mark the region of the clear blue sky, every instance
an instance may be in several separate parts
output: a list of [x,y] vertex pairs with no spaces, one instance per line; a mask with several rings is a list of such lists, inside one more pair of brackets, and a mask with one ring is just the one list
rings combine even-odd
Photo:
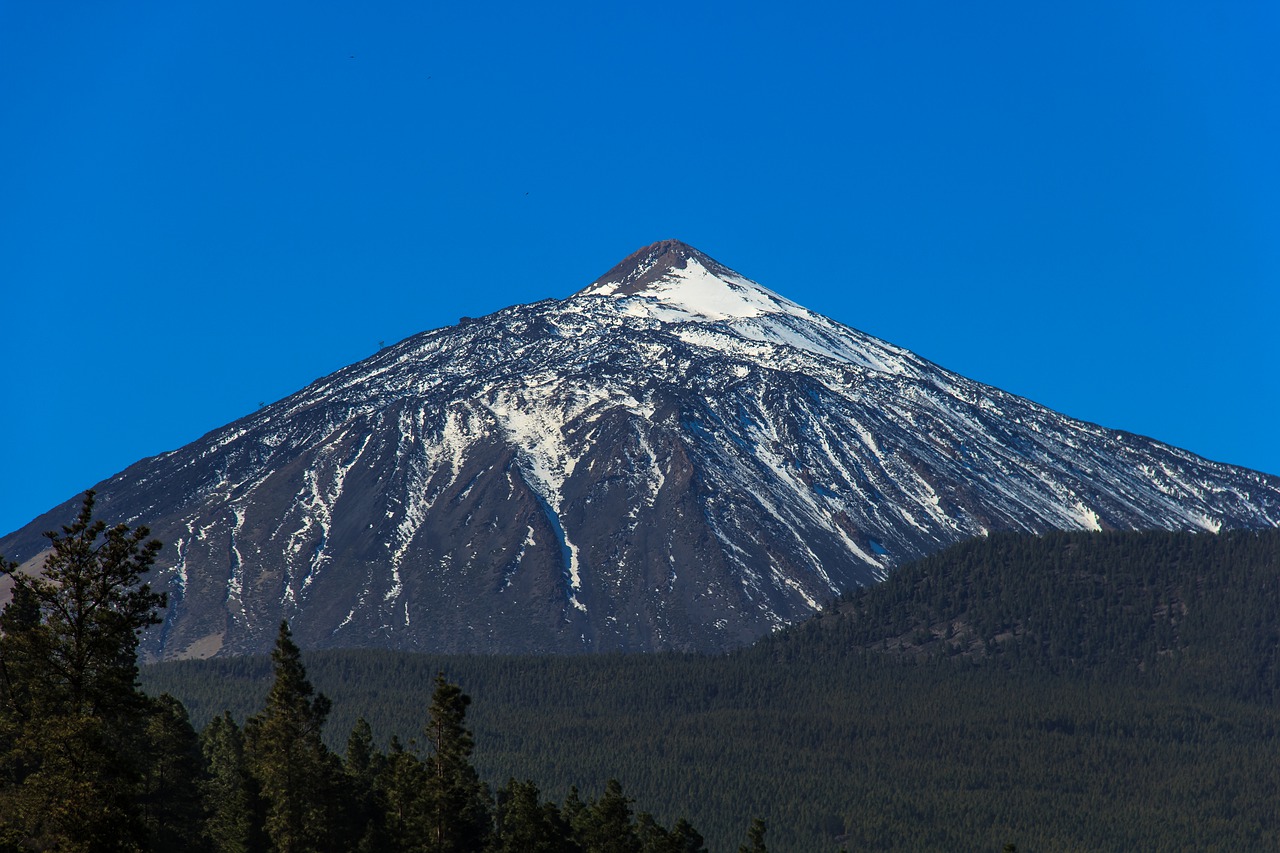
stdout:
[[633,3],[71,2],[0,2],[0,532],[6,532],[141,458],[174,448],[403,337],[516,303],[569,295],[643,243],[674,236],[792,299],[962,373],[1087,420],[1156,437],[1213,459],[1280,473],[1280,59],[1280,8],[1274,3],[1083,2]]

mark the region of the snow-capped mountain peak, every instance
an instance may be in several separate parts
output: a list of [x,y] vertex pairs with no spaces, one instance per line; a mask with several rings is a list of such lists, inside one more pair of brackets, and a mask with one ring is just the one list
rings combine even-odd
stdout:
[[696,249],[678,240],[663,240],[640,249],[575,296],[613,297],[622,301],[621,310],[630,315],[672,321],[701,319],[715,321],[757,317],[780,313],[801,314],[804,309],[717,262]]
[[[1084,423],[957,374],[785,299],[681,242],[647,245],[574,296],[519,305],[409,338],[176,451],[145,460],[95,487],[104,518],[148,525],[167,547],[155,581],[170,594],[164,623],[145,637],[142,651],[153,659],[268,651],[282,617],[309,647],[372,645],[454,652],[725,649],[810,614],[835,593],[883,578],[895,565],[964,539],[999,530],[1201,528],[1280,526],[1280,478],[1211,462],[1152,440]],[[35,566],[48,542],[40,534],[75,517],[74,499],[0,541],[0,554]]]
[[919,360],[906,351],[828,319],[760,285],[681,241],[667,240],[642,247],[591,285],[564,301],[566,309],[620,317],[637,326],[656,324],[686,342],[757,361],[766,349],[779,356],[768,361],[794,367],[795,355],[864,368],[883,373],[920,375]]

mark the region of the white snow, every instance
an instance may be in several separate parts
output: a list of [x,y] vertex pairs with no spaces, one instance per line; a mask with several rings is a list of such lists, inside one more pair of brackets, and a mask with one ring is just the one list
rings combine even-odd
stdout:
[[[805,310],[747,279],[736,276],[719,276],[706,269],[696,258],[690,258],[684,269],[673,270],[638,294],[626,299],[625,311],[634,316],[648,316],[666,320],[679,319],[679,315],[715,320],[760,316],[764,314]],[[594,292],[602,295],[611,295],[617,286],[604,286]]]
[[1077,501],[1074,508],[1075,512],[1075,519],[1081,528],[1097,532],[1101,530],[1100,519],[1096,512],[1086,506],[1081,502]]
[[188,568],[187,564],[189,548],[194,538],[192,523],[190,520],[186,523],[187,537],[178,537],[176,543],[176,549],[178,556],[178,560],[174,568],[175,577],[177,584],[179,598],[185,596],[188,580]]
[[819,358],[855,365],[885,373],[919,375],[915,360],[908,352],[848,329],[789,300],[748,279],[735,274],[711,272],[695,258],[689,258],[684,269],[673,269],[635,294],[618,296],[619,284],[595,285],[578,300],[567,302],[564,311],[572,313],[582,304],[604,304],[625,317],[675,325],[674,332],[687,342],[737,355],[749,360],[777,361],[779,347],[793,349]]
[[240,552],[236,540],[236,535],[243,527],[245,520],[245,511],[243,507],[233,507],[233,513],[235,521],[229,534],[231,561],[231,572],[227,585],[227,603],[234,606],[233,617],[238,615],[241,622],[247,621],[247,613],[243,598],[245,566],[243,557]]

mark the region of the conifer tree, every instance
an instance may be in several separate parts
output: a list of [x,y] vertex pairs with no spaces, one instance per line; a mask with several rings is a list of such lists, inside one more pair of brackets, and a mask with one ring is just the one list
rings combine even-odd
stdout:
[[638,839],[641,853],[672,853],[672,843],[671,834],[654,819],[652,815],[646,812],[641,812],[636,816],[635,827],[635,832]]
[[144,727],[150,703],[138,689],[136,653],[140,631],[160,621],[155,611],[165,605],[165,595],[152,592],[140,579],[151,567],[161,547],[145,527],[113,526],[93,518],[94,492],[87,492],[77,519],[59,533],[45,533],[51,546],[38,576],[16,573],[16,565],[0,559],[0,573],[13,578],[12,600],[0,616],[0,807],[5,835],[27,848],[90,852],[145,848],[146,834],[140,804],[147,754]]
[[640,853],[641,847],[633,821],[632,800],[624,796],[620,783],[615,778],[606,782],[605,792],[580,813],[574,825],[575,837],[588,853]]
[[670,831],[657,824],[650,814],[642,812],[636,817],[636,833],[639,839],[642,853],[707,853],[703,838],[686,819],[681,818]]
[[561,810],[562,815],[576,833],[576,828],[584,818],[587,807],[586,803],[582,800],[580,792],[576,785],[571,785]]
[[669,834],[672,853],[707,853],[704,838],[686,818],[679,818]]
[[242,732],[228,712],[209,722],[201,734],[201,748],[206,763],[208,775],[201,787],[208,815],[206,823],[208,836],[215,853],[262,853],[266,847],[261,828],[263,810],[256,783],[251,774],[246,759]]
[[245,730],[246,753],[250,770],[257,781],[266,807],[265,830],[276,853],[305,853],[343,849],[339,811],[339,764],[322,740],[322,730],[330,709],[328,697],[316,693],[308,680],[298,647],[292,640],[288,622],[282,622],[272,656],[275,677],[263,711],[247,720]]
[[541,802],[538,786],[532,781],[519,782],[511,777],[505,787],[499,791],[496,797],[494,836],[488,849],[492,853],[581,853],[581,849],[572,839],[572,829],[553,802]]
[[349,778],[371,784],[378,773],[380,762],[385,759],[374,748],[371,725],[361,716],[354,726],[348,738],[343,765]]
[[472,699],[457,685],[449,682],[438,672],[425,732],[429,754],[427,758],[429,828],[431,848],[436,853],[467,853],[481,849],[488,834],[490,819],[489,795],[470,760],[474,745],[473,735],[465,726],[466,709]]
[[211,849],[205,832],[206,814],[201,788],[204,778],[204,764],[198,737],[192,727],[185,707],[169,694],[155,698],[145,724],[149,757],[141,803],[150,849],[158,851],[173,850],[201,853]]
[[388,845],[383,826],[385,809],[378,792],[378,778],[387,759],[374,748],[372,731],[368,722],[362,716],[354,726],[348,740],[343,767],[346,777],[348,818],[354,849],[358,853],[372,853],[386,849]]
[[386,849],[395,853],[416,853],[430,849],[429,842],[432,826],[427,804],[428,778],[425,765],[415,754],[405,749],[397,737],[393,736],[386,759],[382,764],[377,783],[377,796],[382,809],[382,830],[386,839]]

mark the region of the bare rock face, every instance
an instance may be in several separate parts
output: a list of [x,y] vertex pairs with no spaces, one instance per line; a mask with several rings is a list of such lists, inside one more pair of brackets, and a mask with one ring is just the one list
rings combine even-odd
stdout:
[[[726,649],[808,615],[841,590],[881,579],[899,563],[993,530],[1269,527],[1280,524],[1280,478],[1212,462],[1155,441],[1067,418],[1033,403],[960,377],[912,354],[808,311],[675,240],[645,247],[573,297],[524,305],[410,338],[173,452],[142,461],[97,487],[102,518],[147,524],[166,545],[154,582],[171,596],[164,622],[143,639],[150,660],[266,652],[283,617],[305,647],[377,646],[452,652],[558,652]],[[38,534],[75,516],[77,497],[0,541],[0,554],[36,564],[45,541]]]

